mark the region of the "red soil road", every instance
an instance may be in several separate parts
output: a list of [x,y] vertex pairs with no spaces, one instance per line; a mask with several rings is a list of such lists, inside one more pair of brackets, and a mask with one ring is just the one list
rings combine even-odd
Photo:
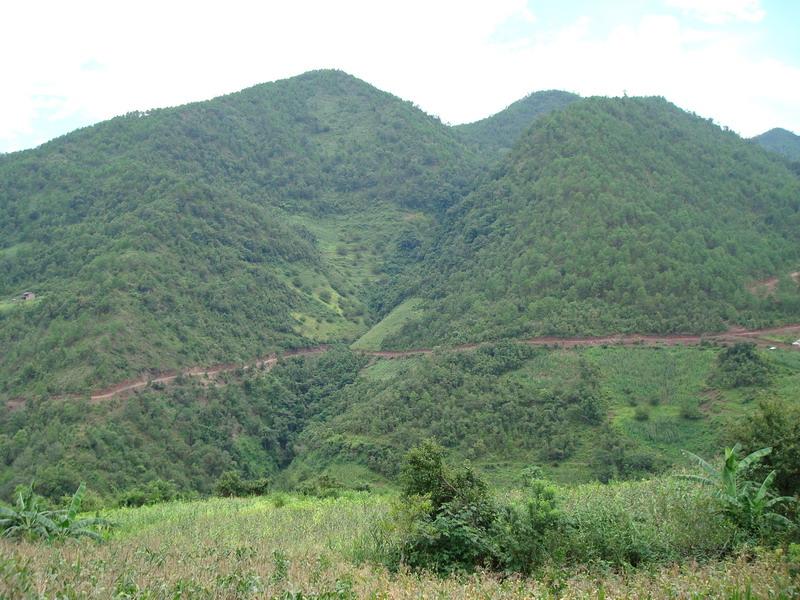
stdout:
[[[800,347],[763,339],[764,335],[800,335],[800,324],[786,326],[753,330],[734,329],[718,334],[694,335],[667,335],[663,336],[627,334],[598,337],[578,337],[574,338],[540,337],[518,340],[516,342],[537,346],[551,346],[567,348],[606,345],[643,346],[695,345],[705,341],[712,342],[732,342],[748,340],[765,347],[771,346],[800,351]],[[315,347],[290,350],[280,355],[272,354],[258,359],[248,364],[220,364],[209,367],[191,367],[178,372],[164,372],[156,376],[145,376],[125,381],[92,393],[89,398],[93,402],[100,402],[145,388],[151,384],[169,384],[180,376],[189,377],[201,377],[208,382],[220,374],[241,369],[259,368],[269,370],[282,358],[313,355],[328,351],[330,347],[325,345]],[[376,358],[394,359],[433,354],[434,348],[422,348],[402,351],[359,351],[364,355]],[[470,343],[442,349],[453,351],[467,351],[477,349],[482,343]],[[12,410],[24,404],[24,398],[14,398],[7,403],[7,407]],[[60,397],[66,399],[80,397],[73,395]]]

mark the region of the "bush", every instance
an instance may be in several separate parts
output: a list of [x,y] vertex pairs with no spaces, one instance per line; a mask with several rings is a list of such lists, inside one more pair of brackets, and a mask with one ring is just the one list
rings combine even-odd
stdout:
[[680,416],[685,419],[690,420],[696,420],[702,418],[702,413],[699,408],[697,400],[689,398],[685,398],[681,403],[680,408]]
[[780,493],[784,495],[797,494],[800,489],[800,406],[777,400],[761,401],[756,410],[731,428],[729,442],[741,441],[744,451],[751,452],[766,446],[772,447],[772,452],[753,467],[753,474],[763,478],[771,471],[775,471],[775,484]]
[[522,507],[511,505],[503,507],[499,512],[492,535],[496,543],[497,563],[506,571],[529,574],[552,553],[547,535],[561,526],[561,515],[556,506],[556,492],[554,487],[546,482],[541,480],[530,482],[526,490],[527,494]]
[[403,499],[395,520],[400,531],[400,546],[399,559],[412,568],[423,568],[441,572],[472,569],[482,567],[512,572],[529,573],[548,556],[545,541],[548,532],[560,524],[560,516],[556,509],[555,491],[549,484],[531,477],[540,475],[539,469],[526,472],[526,496],[521,504],[498,504],[491,495],[487,486],[466,463],[455,469],[444,462],[444,449],[433,441],[427,441],[409,451],[401,473]]
[[226,471],[220,476],[215,485],[214,491],[216,495],[224,497],[243,497],[266,494],[269,489],[269,480],[265,478],[253,479],[242,479],[237,471]]
[[431,569],[438,572],[446,572],[458,569],[466,570],[491,564],[494,556],[489,532],[497,513],[489,495],[487,486],[467,464],[455,470],[444,463],[444,448],[429,439],[408,452],[401,473],[401,481],[404,504],[402,508],[407,529],[402,551],[404,561],[411,567]]
[[714,385],[727,388],[735,388],[747,386],[762,386],[768,383],[771,369],[769,365],[760,355],[757,351],[755,344],[748,342],[743,342],[724,349],[718,356],[715,371],[711,374],[710,382]]
[[309,480],[298,486],[297,491],[304,496],[311,496],[319,498],[337,498],[347,489],[344,484],[328,474],[323,474],[315,479]]
[[136,487],[121,494],[118,503],[120,506],[131,507],[136,507],[171,501],[178,498],[178,491],[176,486],[173,482],[160,479],[155,479],[142,486]]

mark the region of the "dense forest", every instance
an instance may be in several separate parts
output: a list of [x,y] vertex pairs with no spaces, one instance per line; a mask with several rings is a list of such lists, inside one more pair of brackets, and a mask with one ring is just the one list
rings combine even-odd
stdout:
[[[71,493],[81,479],[104,501],[135,504],[149,499],[211,493],[223,482],[268,480],[276,489],[391,486],[399,474],[399,455],[426,438],[436,438],[454,457],[471,460],[492,481],[512,485],[522,468],[533,466],[561,482],[634,478],[666,469],[681,460],[680,450],[714,453],[733,419],[777,423],[791,439],[792,407],[799,402],[797,353],[698,348],[535,349],[512,341],[532,335],[579,336],[612,333],[706,332],[800,321],[800,180],[787,160],[658,98],[581,98],[565,92],[537,92],[480,122],[450,128],[414,106],[339,71],[318,71],[200,103],[127,115],[61,137],[35,149],[0,157],[0,498],[35,478],[40,493],[52,499]],[[214,382],[183,376],[167,388],[153,383],[139,394],[92,403],[87,393],[127,378],[195,365],[240,364],[276,351],[332,344],[334,348],[318,356],[282,360],[272,369],[229,370]],[[357,348],[439,348],[431,354],[388,361],[359,354]],[[456,352],[448,345],[488,341],[472,352]]]
[[[37,149],[0,157],[0,394],[9,397],[21,392],[58,393],[81,390],[146,370],[249,358],[282,347],[296,347],[333,339],[354,339],[368,327],[368,291],[384,265],[397,267],[430,228],[430,220],[460,198],[481,170],[477,157],[451,129],[409,104],[338,71],[319,71],[185,107],[130,114],[59,138]],[[19,303],[23,291],[35,292],[35,302]]]
[[[225,373],[212,386],[187,377],[166,388],[155,383],[139,394],[98,402],[39,399],[0,413],[0,497],[9,498],[16,486],[36,480],[38,492],[54,500],[72,492],[80,479],[105,503],[134,503],[166,497],[212,493],[223,474],[233,472],[243,480],[267,479],[274,490],[315,489],[322,485],[356,488],[393,486],[400,469],[398,457],[415,444],[434,437],[454,455],[469,460],[496,484],[516,486],[520,472],[532,466],[563,483],[635,478],[662,471],[685,461],[682,450],[711,454],[724,442],[752,439],[752,445],[776,445],[775,460],[796,464],[798,420],[794,416],[800,406],[800,353],[771,354],[748,347],[645,348],[601,347],[579,350],[538,349],[504,342],[470,351],[372,362],[342,346],[315,356],[287,358],[270,371],[254,370]],[[784,467],[781,484],[791,489],[800,475]]]
[[[800,314],[800,288],[790,274],[800,268],[800,181],[781,161],[735,135],[658,98],[593,98],[579,101],[537,120],[491,178],[449,211],[442,233],[423,260],[400,284],[400,298],[419,298],[414,316],[382,342],[388,348],[416,344],[498,339],[541,334],[574,335],[614,332],[696,332],[721,331],[733,324],[752,327],[784,321],[797,321]],[[753,291],[754,282],[773,277],[778,279],[769,293]]]
[[530,127],[538,118],[560,109],[579,99],[578,95],[556,90],[533,93],[513,103],[500,112],[475,122],[453,127],[464,139],[478,148],[480,153],[489,157],[501,158],[513,148],[522,133]]
[[752,138],[754,141],[764,148],[768,150],[782,155],[791,161],[795,162],[800,162],[800,136],[781,128],[775,128]]
[[[126,115],[64,136],[33,150],[0,156],[0,396],[77,394],[131,376],[192,365],[242,361],[280,349],[363,339],[362,346],[404,347],[544,334],[574,335],[613,332],[718,331],[732,324],[752,326],[799,319],[800,295],[790,273],[800,268],[798,209],[800,183],[780,159],[659,99],[584,99],[561,91],[538,92],[477,123],[450,128],[411,105],[339,71],[318,71],[187,106]],[[753,283],[774,276],[781,282],[767,293],[753,291]],[[19,300],[25,290],[36,294],[35,300]]]

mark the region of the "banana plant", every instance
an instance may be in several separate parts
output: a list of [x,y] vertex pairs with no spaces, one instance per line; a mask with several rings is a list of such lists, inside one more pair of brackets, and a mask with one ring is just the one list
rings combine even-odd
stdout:
[[44,538],[50,538],[50,532],[57,528],[51,517],[51,512],[40,509],[40,500],[33,491],[33,484],[18,492],[15,505],[11,507],[0,507],[0,529],[3,537],[25,537],[29,539]]
[[771,453],[772,448],[763,448],[755,451],[743,458],[739,458],[741,446],[737,444],[732,448],[726,448],[724,460],[720,467],[715,467],[700,457],[690,452],[683,452],[705,471],[705,475],[682,475],[681,478],[697,482],[713,489],[713,495],[720,505],[720,512],[737,525],[750,532],[790,528],[794,526],[792,522],[778,512],[786,503],[794,502],[794,498],[774,495],[772,491],[776,471],[770,472],[761,483],[747,479],[750,468],[764,457]]
[[34,492],[32,484],[19,491],[14,507],[0,507],[0,533],[3,537],[52,540],[79,537],[89,537],[96,540],[102,539],[96,528],[110,525],[107,520],[96,518],[78,518],[85,493],[85,484],[81,483],[66,509],[58,510],[43,510],[40,499]]
[[109,526],[110,524],[107,520],[99,518],[78,518],[86,488],[85,484],[81,483],[70,501],[69,505],[66,509],[53,512],[52,519],[56,527],[52,533],[51,537],[60,539],[82,537],[89,537],[98,541],[102,539],[100,535],[94,528]]

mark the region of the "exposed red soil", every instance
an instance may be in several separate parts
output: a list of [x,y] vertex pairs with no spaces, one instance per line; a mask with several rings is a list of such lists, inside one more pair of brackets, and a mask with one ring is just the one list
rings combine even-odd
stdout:
[[[751,293],[765,296],[773,294],[775,291],[779,282],[779,277],[771,277],[762,280],[756,281],[746,287]],[[789,274],[790,277],[795,283],[800,284],[800,270]]]
[[[800,338],[800,324],[779,327],[750,330],[735,328],[722,333],[699,335],[642,335],[632,334],[591,337],[562,338],[550,336],[516,340],[520,343],[536,346],[549,346],[565,348],[610,345],[637,346],[655,346],[696,345],[705,342],[730,343],[745,340],[751,341],[760,346],[800,351],[798,346],[761,339],[765,336],[774,335],[797,334]],[[169,384],[179,377],[197,377],[210,384],[221,374],[238,370],[259,369],[269,370],[282,358],[320,354],[331,349],[326,344],[314,347],[289,350],[279,355],[271,354],[246,364],[219,364],[208,367],[192,367],[177,371],[169,371],[145,375],[138,378],[127,380],[94,392],[89,396],[89,400],[95,403],[141,390],[153,384]],[[429,348],[399,351],[358,351],[364,355],[379,359],[393,359],[432,354],[435,349]],[[470,343],[442,349],[452,351],[468,351],[476,349],[484,344]],[[6,406],[11,410],[18,408],[26,401],[22,398],[15,398],[7,401]],[[75,395],[64,395],[57,398],[66,399],[80,397]],[[800,278],[800,272],[791,274]]]

